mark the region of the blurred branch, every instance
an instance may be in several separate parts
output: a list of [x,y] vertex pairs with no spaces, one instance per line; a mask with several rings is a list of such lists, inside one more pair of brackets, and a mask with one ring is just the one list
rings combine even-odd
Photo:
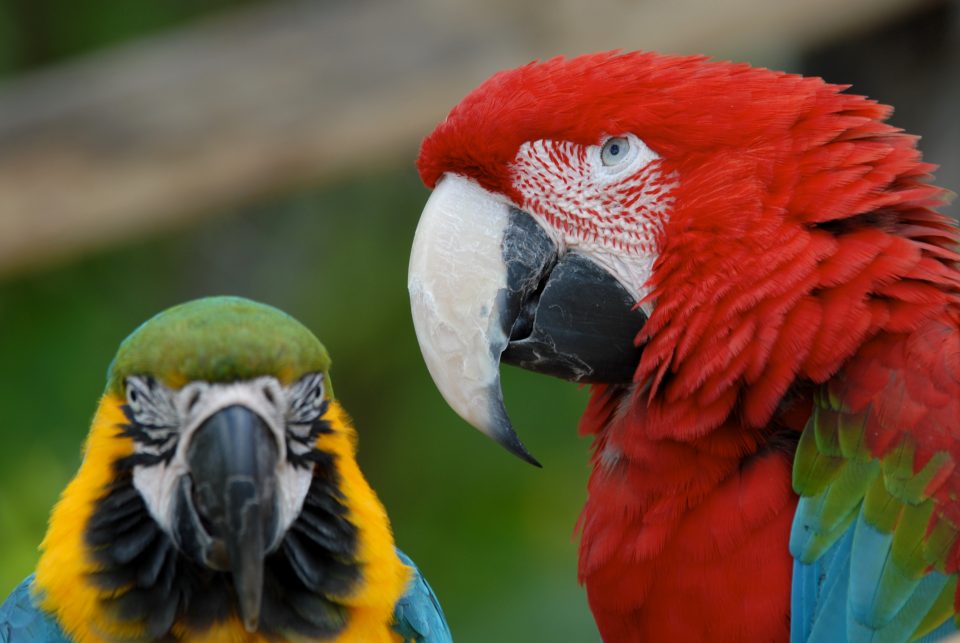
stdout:
[[395,161],[411,163],[418,141],[463,94],[494,70],[541,57],[617,47],[651,49],[729,57],[758,52],[790,52],[856,28],[865,28],[917,5],[915,0],[811,0],[789,3],[748,0],[708,3],[685,0],[591,3],[562,0],[548,8],[536,1],[499,0],[472,4],[442,0],[342,0],[335,2],[286,2],[244,11],[108,51],[59,68],[34,73],[0,87],[0,274],[176,224],[192,215],[213,212],[299,184]]

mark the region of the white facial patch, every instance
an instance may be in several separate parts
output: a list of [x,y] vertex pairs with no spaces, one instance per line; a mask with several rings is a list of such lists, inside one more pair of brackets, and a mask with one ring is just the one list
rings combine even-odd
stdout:
[[276,475],[281,529],[285,531],[299,514],[313,477],[312,469],[290,465],[287,456],[287,434],[291,409],[299,402],[297,384],[285,389],[274,377],[262,377],[252,380],[224,384],[200,382],[191,383],[178,390],[171,390],[156,382],[147,387],[142,379],[131,377],[127,381],[129,403],[137,421],[150,423],[146,428],[151,435],[159,435],[157,444],[137,443],[137,452],[159,456],[175,442],[173,454],[167,462],[135,466],[133,470],[133,484],[143,498],[151,516],[170,534],[172,530],[174,504],[180,478],[190,473],[187,461],[187,449],[195,432],[216,412],[234,405],[244,406],[261,417],[276,441],[278,455]]
[[[654,262],[658,256],[665,223],[674,203],[673,191],[678,185],[677,177],[662,170],[659,156],[640,139],[632,134],[617,136],[614,157],[607,145],[584,146],[566,141],[540,140],[524,143],[519,149],[513,165],[514,186],[522,196],[522,208],[536,218],[551,234],[561,250],[576,249],[606,269],[639,301],[647,295]],[[650,314],[650,304],[645,303],[645,311]]]

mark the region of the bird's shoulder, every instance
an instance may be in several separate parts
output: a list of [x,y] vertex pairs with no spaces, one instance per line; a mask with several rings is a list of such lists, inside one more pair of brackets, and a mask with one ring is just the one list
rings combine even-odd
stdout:
[[54,619],[36,605],[31,589],[33,574],[16,587],[0,607],[0,643],[70,643],[68,639]]
[[412,569],[412,574],[407,590],[397,602],[394,613],[393,629],[401,636],[404,643],[452,643],[452,637],[442,609],[434,592],[414,562],[398,549],[397,554],[403,563]]

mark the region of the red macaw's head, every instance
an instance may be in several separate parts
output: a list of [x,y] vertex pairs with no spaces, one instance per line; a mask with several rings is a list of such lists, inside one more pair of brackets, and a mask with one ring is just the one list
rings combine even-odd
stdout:
[[415,327],[429,370],[448,403],[466,420],[520,456],[533,461],[512,430],[498,384],[500,361],[586,383],[640,383],[636,391],[648,400],[697,400],[682,430],[700,435],[720,423],[738,403],[748,424],[763,425],[789,384],[799,376],[822,381],[873,331],[898,313],[897,305],[868,303],[866,293],[908,272],[940,274],[940,248],[954,235],[946,219],[928,209],[940,200],[940,191],[926,183],[931,166],[921,162],[914,140],[884,122],[891,109],[817,79],[692,57],[610,52],[532,64],[496,74],[467,96],[423,142],[418,163],[422,179],[433,191],[420,220],[411,256],[409,282]]

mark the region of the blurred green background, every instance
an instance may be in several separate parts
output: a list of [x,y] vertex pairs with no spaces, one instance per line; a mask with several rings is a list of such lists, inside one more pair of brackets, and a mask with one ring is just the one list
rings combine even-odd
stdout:
[[[406,290],[406,263],[416,221],[428,194],[413,169],[417,140],[428,131],[412,132],[411,143],[388,158],[356,164],[351,171],[277,181],[279,188],[164,225],[149,225],[107,241],[4,269],[0,282],[0,598],[33,569],[50,507],[79,464],[81,445],[104,382],[105,371],[119,342],[144,319],[177,302],[212,294],[244,295],[283,308],[313,329],[331,351],[336,392],[360,429],[360,464],[389,511],[399,545],[416,560],[440,596],[457,641],[596,641],[598,637],[576,577],[575,521],[586,495],[589,443],[576,437],[576,420],[585,405],[586,391],[572,385],[508,368],[503,374],[507,406],[528,447],[545,465],[541,471],[519,462],[461,421],[443,403],[422,363],[410,320]],[[852,33],[835,44],[807,39],[802,50],[761,29],[722,34],[712,55],[736,54],[752,62],[817,73],[899,106],[896,123],[930,137],[931,148],[954,150],[952,158],[927,157],[945,164],[955,160],[957,130],[936,129],[936,121],[957,122],[949,101],[916,99],[936,91],[957,91],[941,81],[957,69],[956,32],[956,3],[923,3],[936,9],[923,14],[919,29],[902,21]],[[3,91],[10,81],[93,52],[264,3],[251,0],[87,0],[0,0],[0,127],[3,123]],[[549,29],[524,26],[540,5],[531,1],[512,26],[516,38],[527,42],[577,24],[576,3],[562,2]],[[866,51],[897,52],[910,64],[886,66],[880,74]],[[612,42],[600,31],[598,47],[644,48],[648,42]],[[595,10],[615,15],[629,3],[610,2]],[[946,167],[947,185],[956,188],[957,163]],[[486,72],[457,80],[465,88],[480,82]],[[678,38],[675,49],[692,53],[696,44]],[[693,24],[699,11],[697,2],[678,2],[689,10]],[[5,196],[0,186],[0,224],[4,223]],[[17,169],[17,158],[0,168]],[[441,115],[453,103],[435,106]]]
[[[540,471],[518,461],[461,421],[446,407],[430,380],[416,345],[406,294],[406,263],[416,221],[427,194],[410,163],[297,189],[291,194],[199,218],[198,223],[0,280],[0,566],[0,596],[5,596],[34,566],[49,510],[80,462],[81,445],[104,383],[105,371],[119,342],[142,320],[177,302],[212,294],[237,294],[272,304],[299,318],[325,342],[334,360],[332,375],[339,398],[354,418],[360,434],[360,464],[390,514],[398,544],[415,559],[440,596],[458,641],[519,640],[592,640],[597,638],[576,575],[574,524],[586,490],[588,444],[575,436],[575,423],[587,395],[575,386],[511,370],[505,374],[505,390],[514,421],[546,468]],[[0,5],[0,69],[10,75],[189,20],[239,3],[212,0],[204,3],[140,0],[135,11],[118,11],[118,2],[7,1]]]

